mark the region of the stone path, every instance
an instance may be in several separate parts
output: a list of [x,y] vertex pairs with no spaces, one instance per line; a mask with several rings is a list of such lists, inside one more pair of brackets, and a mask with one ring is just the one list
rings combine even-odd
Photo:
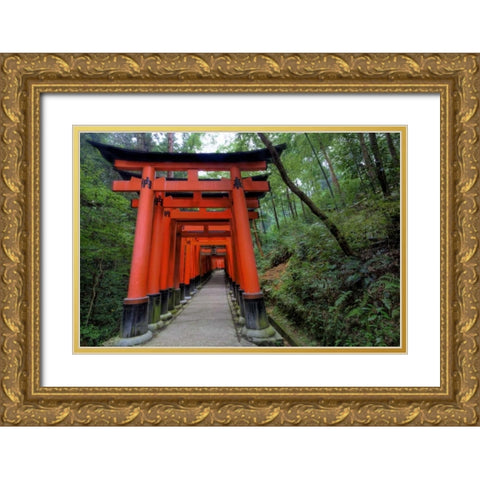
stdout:
[[227,298],[227,294],[223,271],[215,271],[210,279],[189,302],[176,318],[165,328],[154,333],[154,337],[142,346],[150,347],[161,346],[176,347],[205,346],[256,346],[237,335]]

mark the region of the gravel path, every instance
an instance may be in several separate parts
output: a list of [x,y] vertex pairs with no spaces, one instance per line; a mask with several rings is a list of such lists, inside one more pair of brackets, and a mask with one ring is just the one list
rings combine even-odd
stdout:
[[227,299],[227,294],[223,271],[215,271],[209,280],[188,303],[180,314],[166,328],[155,333],[153,338],[143,345],[147,347],[162,346],[177,347],[202,346],[253,346],[253,344],[238,336],[234,326],[231,313]]

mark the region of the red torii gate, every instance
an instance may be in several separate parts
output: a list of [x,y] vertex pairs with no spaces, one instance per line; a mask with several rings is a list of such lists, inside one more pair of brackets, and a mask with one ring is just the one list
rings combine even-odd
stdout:
[[203,241],[200,250],[200,256],[204,255],[208,257],[208,261],[210,262],[210,271],[220,269],[225,270],[225,257],[227,254],[227,250],[224,246],[214,245],[205,245]]
[[[148,293],[149,301],[153,304],[148,315],[150,328],[162,326],[157,321],[167,321],[171,316],[170,311],[184,300],[186,295],[189,299],[190,290],[196,293],[196,287],[200,280],[197,275],[184,281],[175,280],[178,276],[178,272],[173,268],[180,268],[178,264],[174,267],[172,259],[179,259],[179,253],[174,250],[176,243],[172,241],[171,235],[176,223],[178,236],[178,227],[181,226],[183,230],[179,233],[182,239],[186,237],[219,237],[215,242],[220,243],[223,236],[231,237],[231,227],[232,213],[230,209],[224,209],[220,211],[207,211],[203,205],[207,204],[212,207],[218,207],[225,206],[220,197],[215,199],[201,200],[195,204],[203,206],[195,211],[187,211],[164,209],[164,216],[166,212],[169,220],[164,220],[163,230],[166,238],[170,236],[170,240],[164,238],[161,247],[156,245],[157,239],[152,240],[150,261],[151,267],[149,278],[156,278],[159,274],[155,272],[162,266],[154,252],[162,252],[166,259],[166,251],[169,251],[169,274],[163,274],[164,284],[149,284],[148,288],[150,292],[155,292],[160,289],[159,294],[153,293]],[[186,268],[198,260],[199,253],[197,249],[193,254],[189,254]],[[258,207],[258,199],[247,199],[247,206]],[[258,212],[248,210],[248,216],[249,220],[258,218]],[[191,206],[191,202],[179,199],[177,206]],[[243,314],[243,301],[237,290],[236,297],[240,305]],[[132,201],[132,207],[139,207],[136,199]],[[185,223],[189,224],[188,231],[185,231]],[[170,235],[167,231],[170,226]],[[164,201],[163,205],[170,202]],[[172,197],[166,197],[166,201]],[[164,223],[168,221],[168,227]],[[180,252],[184,251],[180,246]],[[234,261],[230,259],[230,265]],[[160,301],[160,309],[157,308]],[[195,222],[195,227],[191,225]]]
[[[125,344],[132,345],[143,342],[151,336],[149,324],[156,323],[160,304],[160,313],[168,309],[169,289],[179,290],[181,299],[181,281],[195,283],[207,267],[196,266],[196,259],[200,259],[200,251],[207,238],[225,247],[226,258],[225,265],[226,271],[235,287],[245,320],[244,336],[253,342],[263,344],[275,336],[275,332],[269,324],[257,273],[249,222],[249,218],[257,218],[258,214],[248,211],[258,206],[258,197],[269,190],[268,182],[263,177],[252,177],[242,178],[241,171],[264,171],[271,157],[267,149],[244,152],[206,154],[147,152],[125,149],[90,141],[124,178],[130,179],[114,181],[113,191],[139,192],[139,199],[131,205],[138,208],[128,292],[125,300],[120,334]],[[206,171],[228,171],[231,178],[209,179],[198,179],[199,170]],[[173,179],[156,176],[157,171],[187,171],[187,179]],[[202,232],[191,232],[179,230],[185,222],[199,222],[203,225]],[[219,221],[227,223],[230,228],[222,233],[204,230],[217,225]],[[204,243],[188,242],[188,234],[195,238],[204,238]],[[285,148],[285,144],[275,147],[279,155]],[[225,208],[225,211],[207,211],[208,208]],[[180,210],[185,208],[198,209],[190,212]],[[186,273],[186,267],[192,270]]]

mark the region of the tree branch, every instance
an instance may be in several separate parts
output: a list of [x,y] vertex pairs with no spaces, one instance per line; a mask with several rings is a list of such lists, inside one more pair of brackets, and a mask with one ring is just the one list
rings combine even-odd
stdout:
[[328,216],[321,211],[316,205],[303,191],[299,189],[289,177],[287,172],[281,160],[279,155],[269,140],[264,133],[257,133],[259,137],[270,152],[274,164],[278,170],[283,180],[290,190],[305,203],[314,215],[315,215],[321,220],[333,236],[344,253],[349,256],[355,256],[348,243],[334,223],[330,220]]

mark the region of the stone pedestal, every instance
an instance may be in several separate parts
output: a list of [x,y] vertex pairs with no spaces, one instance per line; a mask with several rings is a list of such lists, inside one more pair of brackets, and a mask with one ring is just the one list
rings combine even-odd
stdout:
[[178,307],[180,305],[181,297],[181,292],[180,288],[178,289],[173,289],[174,308]]
[[173,288],[169,288],[168,291],[168,310],[171,311],[174,309],[174,301],[173,292]]
[[189,284],[185,284],[184,289],[185,293],[184,300],[188,301],[189,300],[191,299],[191,285]]
[[115,346],[131,346],[140,345],[147,342],[148,341],[153,337],[153,334],[149,329],[145,334],[134,337],[126,338],[119,338],[115,344]]
[[258,345],[270,346],[279,344],[282,340],[282,338],[269,323],[265,307],[264,298],[262,293],[252,294],[243,293],[243,303],[245,324],[242,330],[242,335],[249,341]]
[[160,320],[164,321],[172,316],[171,312],[169,312],[169,291],[170,290],[166,289],[160,291]]
[[120,336],[123,338],[129,338],[139,336],[145,334],[148,330],[148,297],[144,297],[140,298],[130,298],[124,299],[123,313],[120,332]]
[[148,324],[150,325],[155,324],[160,321],[161,303],[161,297],[160,293],[155,293],[157,294],[152,294],[148,295]]

